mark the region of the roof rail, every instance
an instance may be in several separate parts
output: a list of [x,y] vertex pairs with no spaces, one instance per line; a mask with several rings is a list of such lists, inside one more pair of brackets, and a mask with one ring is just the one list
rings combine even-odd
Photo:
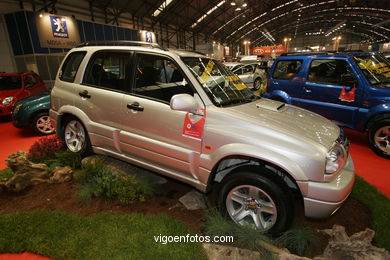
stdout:
[[163,50],[167,50],[157,43],[146,42],[142,41],[137,41],[117,40],[111,40],[107,41],[101,40],[97,40],[99,41],[88,41],[80,43],[77,47],[94,46],[148,46],[153,48],[157,48]]
[[346,50],[344,51],[332,51],[318,52],[314,51],[306,52],[286,52],[281,54],[280,56],[297,56],[320,55],[336,54],[345,53],[349,53],[364,52],[361,50]]

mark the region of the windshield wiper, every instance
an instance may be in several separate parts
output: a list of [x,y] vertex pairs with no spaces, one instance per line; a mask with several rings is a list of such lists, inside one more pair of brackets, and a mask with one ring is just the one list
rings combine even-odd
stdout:
[[232,99],[219,103],[219,106],[227,106],[235,104],[240,104],[249,103],[253,101],[254,100],[256,99],[248,98],[246,99]]

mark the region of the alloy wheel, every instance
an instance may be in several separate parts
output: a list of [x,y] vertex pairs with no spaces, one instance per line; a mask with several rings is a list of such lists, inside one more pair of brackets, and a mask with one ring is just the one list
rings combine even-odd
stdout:
[[265,192],[261,189],[257,187],[250,185],[240,185],[231,190],[228,194],[226,200],[226,208],[231,218],[237,223],[241,225],[248,224],[255,227],[260,230],[266,231],[274,226],[277,220],[277,209],[275,204],[271,197]]
[[85,146],[86,138],[85,132],[84,128],[80,122],[76,120],[72,120],[67,123],[67,124],[65,128],[65,142],[70,151],[77,153],[83,150]]

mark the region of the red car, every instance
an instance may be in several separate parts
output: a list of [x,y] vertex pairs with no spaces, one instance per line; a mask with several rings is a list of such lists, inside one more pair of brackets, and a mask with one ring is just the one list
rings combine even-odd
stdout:
[[19,100],[33,95],[39,93],[47,91],[47,90],[41,78],[34,72],[27,72],[23,73],[4,73],[0,74],[0,116],[10,115],[12,109],[15,102]]

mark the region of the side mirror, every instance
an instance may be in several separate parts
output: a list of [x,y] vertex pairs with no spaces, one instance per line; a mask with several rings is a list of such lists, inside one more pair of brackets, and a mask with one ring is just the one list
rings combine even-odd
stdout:
[[343,74],[345,75],[341,75],[341,85],[346,86],[351,86],[351,87],[357,84],[357,82],[354,76],[353,76],[349,74]]
[[172,110],[176,110],[181,111],[191,112],[195,111],[198,107],[198,103],[196,101],[194,97],[188,94],[177,94],[173,96],[172,97],[170,101],[170,106]]

